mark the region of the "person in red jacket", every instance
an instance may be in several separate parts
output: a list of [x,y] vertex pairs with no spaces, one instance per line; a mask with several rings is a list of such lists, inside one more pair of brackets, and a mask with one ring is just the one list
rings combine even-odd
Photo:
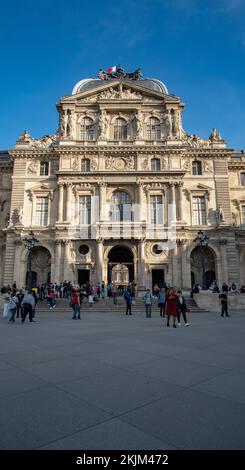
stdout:
[[175,290],[174,288],[170,288],[166,296],[166,313],[165,311],[167,318],[167,324],[168,328],[170,326],[169,321],[170,323],[170,317],[172,314],[173,318],[173,327],[176,328],[177,307],[177,300],[178,298],[175,292]]

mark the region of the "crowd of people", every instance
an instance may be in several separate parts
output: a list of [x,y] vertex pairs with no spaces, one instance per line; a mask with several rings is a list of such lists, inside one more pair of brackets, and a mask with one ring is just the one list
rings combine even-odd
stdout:
[[[133,281],[125,288],[122,286],[118,286],[112,282],[107,285],[103,281],[94,286],[87,282],[81,285],[65,281],[61,283],[45,284],[31,289],[25,288],[17,289],[16,282],[11,286],[9,285],[2,287],[1,292],[3,299],[3,317],[9,317],[9,323],[15,323],[15,318],[19,318],[23,324],[28,314],[30,323],[35,321],[35,314],[37,302],[47,301],[47,307],[51,310],[55,309],[57,298],[65,298],[72,309],[73,313],[72,319],[81,319],[81,304],[86,297],[89,307],[92,307],[93,303],[107,297],[116,306],[118,303],[118,298],[121,297],[125,300],[126,308],[125,315],[132,315],[132,307],[135,303],[137,286]],[[167,321],[167,325],[169,328],[171,316],[173,320],[173,327],[181,326],[181,316],[185,326],[189,326],[187,319],[188,308],[184,297],[181,290],[177,290],[163,282],[162,284],[155,284],[152,291],[148,288],[143,297],[146,317],[151,319],[153,302],[157,303],[161,317],[166,317]],[[211,284],[210,290],[215,293],[219,293],[219,297],[221,306],[221,316],[230,316],[228,312],[228,293],[245,293],[245,285],[238,289],[235,283],[230,286],[224,283],[220,290],[216,281]],[[191,288],[190,297],[201,290],[200,285],[196,284]]]

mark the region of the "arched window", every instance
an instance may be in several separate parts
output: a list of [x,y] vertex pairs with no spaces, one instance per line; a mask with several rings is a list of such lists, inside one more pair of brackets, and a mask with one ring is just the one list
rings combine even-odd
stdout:
[[196,160],[192,162],[192,174],[195,175],[202,175],[202,162],[200,161],[196,161]]
[[245,173],[243,172],[241,173],[240,174],[240,182],[241,186],[245,186]]
[[114,140],[126,140],[127,138],[127,123],[125,120],[121,118],[117,118],[114,124]]
[[154,171],[160,171],[160,159],[158,158],[153,158],[151,161],[151,170]]
[[90,160],[88,159],[83,159],[81,163],[81,171],[84,172],[89,172],[90,170]]
[[41,162],[40,165],[40,176],[48,176],[49,172],[49,163],[47,162]]
[[147,139],[150,140],[160,140],[161,136],[161,129],[160,122],[157,118],[153,117],[151,117],[148,122],[147,125]]
[[94,123],[92,119],[88,117],[84,117],[81,124],[81,140],[90,140],[88,141],[94,140]]
[[118,191],[114,192],[111,199],[110,212],[110,220],[113,221],[126,221],[131,220],[131,201],[130,196],[125,192],[121,191]]

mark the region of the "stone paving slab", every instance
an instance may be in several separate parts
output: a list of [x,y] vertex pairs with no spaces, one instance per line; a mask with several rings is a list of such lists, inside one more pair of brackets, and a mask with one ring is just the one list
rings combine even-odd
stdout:
[[95,449],[99,450],[124,449],[150,449],[171,450],[175,450],[176,448],[167,442],[162,441],[162,440],[142,431],[133,426],[116,418],[90,428],[49,444],[41,448],[47,450],[47,449],[54,450],[71,449],[75,450],[80,449]]
[[93,449],[168,448],[189,449],[245,449],[245,350],[244,346],[245,326],[245,315],[242,311],[233,313],[231,318],[221,318],[219,314],[194,313],[189,315],[189,327],[168,328],[158,314],[147,320],[143,310],[130,318],[119,312],[84,312],[80,322],[71,320],[71,309],[37,312],[36,322],[11,325],[0,317],[0,449],[74,448]]

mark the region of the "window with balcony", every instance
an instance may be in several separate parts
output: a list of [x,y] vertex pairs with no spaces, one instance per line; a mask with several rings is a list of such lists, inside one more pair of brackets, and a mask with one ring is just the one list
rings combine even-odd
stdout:
[[114,140],[126,140],[127,138],[127,123],[124,119],[120,118],[117,118],[114,124]]
[[87,225],[91,224],[91,196],[89,195],[83,195],[85,196],[80,196],[79,201],[79,219],[80,225]]
[[114,192],[111,199],[110,210],[110,220],[113,221],[130,221],[131,219],[131,212],[132,206],[130,196],[125,192],[121,191],[117,191],[115,192]]
[[95,134],[95,128],[94,123],[92,119],[88,117],[85,117],[82,121],[81,125],[81,129],[80,134],[81,140],[87,141],[91,141],[94,140]]
[[36,200],[35,222],[36,225],[41,226],[46,226],[48,223],[48,211],[49,201],[48,197],[37,197]]
[[192,200],[193,218],[193,225],[205,225],[206,223],[206,208],[205,197],[203,196],[194,196]]
[[163,224],[163,199],[162,195],[151,195],[150,198],[150,223],[153,225],[159,224]]
[[160,140],[161,138],[161,128],[159,119],[152,117],[151,117],[148,122],[147,125],[147,139],[150,140]]

